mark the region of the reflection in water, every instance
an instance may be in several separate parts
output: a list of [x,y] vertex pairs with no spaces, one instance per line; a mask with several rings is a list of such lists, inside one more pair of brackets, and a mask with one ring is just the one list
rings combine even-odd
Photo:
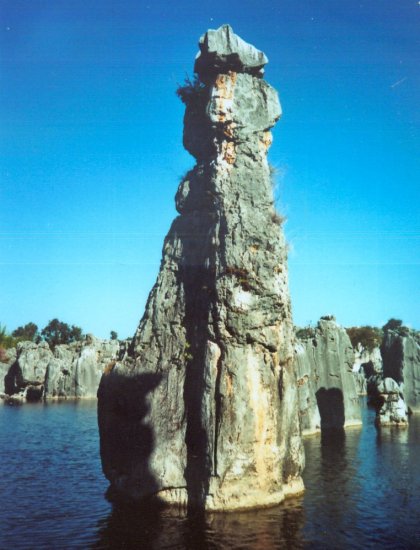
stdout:
[[139,507],[135,509],[122,506],[114,506],[113,511],[106,520],[102,520],[99,524],[97,541],[92,545],[92,549],[121,548],[164,548],[193,550],[200,549],[235,549],[264,550],[275,548],[303,548],[301,533],[304,522],[303,499],[294,499],[281,506],[264,510],[232,513],[188,514],[169,509],[160,509]]
[[364,407],[363,429],[350,428],[345,431],[328,431],[321,437],[308,438],[305,442],[306,466],[304,477],[306,491],[304,499],[305,516],[304,537],[311,542],[309,546],[325,548],[419,548],[420,533],[417,524],[417,514],[420,504],[420,482],[416,460],[420,442],[420,417],[412,417],[409,429],[384,428],[378,432],[374,425],[374,411]]
[[351,481],[348,475],[348,471],[349,465],[347,460],[346,437],[344,429],[332,429],[321,432],[321,445],[320,450],[321,458],[320,467],[321,493],[323,496],[323,512],[330,522],[340,525],[343,521],[343,513],[346,513],[346,508],[341,506],[337,506],[338,495],[344,495],[348,493],[348,485]]
[[327,388],[322,387],[315,393],[321,421],[321,431],[328,429],[341,429],[344,427],[345,419],[343,395],[342,391],[338,388]]
[[384,427],[377,427],[376,445],[379,448],[385,445],[393,444],[401,446],[400,450],[403,451],[403,450],[408,451],[407,445],[409,441],[409,431],[406,427],[390,426]]
[[374,410],[364,409],[364,428],[326,431],[320,436],[305,438],[306,462],[304,480],[306,491],[303,497],[291,500],[275,508],[244,513],[225,513],[190,516],[169,509],[113,507],[103,497],[107,484],[102,473],[98,453],[98,439],[95,402],[67,404],[29,405],[22,407],[0,407],[0,496],[0,548],[18,550],[30,548],[102,549],[181,549],[260,550],[306,548],[339,549],[354,548],[419,548],[418,511],[420,507],[420,480],[418,462],[420,451],[420,415],[411,416],[408,429],[374,428]]

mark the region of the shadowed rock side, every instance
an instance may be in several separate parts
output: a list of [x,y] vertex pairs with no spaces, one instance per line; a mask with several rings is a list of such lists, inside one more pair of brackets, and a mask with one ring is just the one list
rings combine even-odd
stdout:
[[[281,115],[277,93],[247,65],[249,59],[266,62],[264,55],[234,36],[230,27],[225,26],[202,37],[197,65],[202,85],[185,93],[184,146],[197,158],[197,164],[182,180],[176,196],[176,205],[179,212],[165,240],[160,271],[130,349],[102,379],[98,390],[99,423],[103,469],[115,493],[124,498],[138,500],[154,495],[166,502],[200,509],[223,510],[272,505],[303,489],[300,473],[304,462],[297,412],[297,393],[293,362],[293,335],[287,277],[285,244],[275,211],[266,154],[271,142],[270,129]],[[228,38],[238,52],[230,52],[225,65],[224,50]],[[147,437],[151,444],[142,450],[142,431],[146,427],[151,430]],[[145,375],[158,377],[153,387],[144,387]],[[139,400],[145,402],[147,414],[134,413]],[[118,451],[113,443],[117,434],[118,440]]]
[[419,333],[406,328],[406,332],[402,334],[389,330],[385,332],[384,338],[381,347],[381,351],[383,359],[383,374],[384,378],[390,377],[401,385],[403,395],[405,403],[411,412],[416,413],[420,413],[420,344]]
[[341,429],[347,426],[361,424],[361,412],[356,384],[352,370],[354,359],[353,349],[349,338],[345,330],[336,323],[333,316],[321,318],[315,329],[305,329],[301,338],[296,345],[296,364],[298,380],[300,419],[303,434],[307,435],[322,430],[333,428]]

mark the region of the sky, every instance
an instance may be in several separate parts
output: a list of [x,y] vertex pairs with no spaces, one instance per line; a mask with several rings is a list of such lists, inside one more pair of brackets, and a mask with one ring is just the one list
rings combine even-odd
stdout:
[[269,160],[277,169],[276,204],[287,217],[285,231],[289,246],[289,275],[294,321],[299,326],[316,323],[321,315],[335,314],[340,325],[383,325],[391,316],[419,329],[419,180],[420,2],[412,0],[240,0],[220,1],[114,0],[0,0],[0,317],[0,324],[10,330],[31,321],[42,328],[54,317],[105,339],[113,329],[123,338],[132,336],[144,311],[145,302],[158,273],[163,241],[175,216],[174,196],[182,175],[194,165],[194,159],[182,148],[183,106],[174,92],[187,75],[192,76],[198,38],[208,29],[229,23],[237,34],[266,53],[269,59],[264,78],[278,90],[284,113],[275,128]]

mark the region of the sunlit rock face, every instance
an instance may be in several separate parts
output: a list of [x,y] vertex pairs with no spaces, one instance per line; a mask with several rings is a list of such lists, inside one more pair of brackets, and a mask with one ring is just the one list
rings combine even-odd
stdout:
[[404,327],[404,331],[400,333],[390,330],[386,331],[381,347],[381,351],[383,359],[383,376],[392,378],[402,387],[402,391],[405,402],[411,412],[420,413],[420,340],[419,333]]
[[299,411],[302,433],[305,435],[328,429],[342,429],[348,426],[361,424],[361,411],[356,384],[352,369],[354,361],[354,352],[349,338],[345,329],[338,325],[332,315],[320,319],[316,328],[309,328],[301,331],[302,335],[296,345],[296,366],[298,378],[299,404]]
[[408,422],[408,412],[403,395],[402,388],[393,378],[385,377],[376,384],[375,391],[370,393],[374,399],[374,403],[376,407],[376,424],[380,426],[394,426],[406,427]]
[[0,397],[5,396],[5,379],[11,367],[16,361],[16,348],[12,348],[5,350],[0,348]]
[[276,91],[261,78],[266,56],[234,35],[229,26],[204,34],[195,66],[201,81],[179,92],[186,105],[184,124],[184,144],[198,162],[182,180],[176,195],[178,214],[165,240],[160,271],[130,349],[100,381],[98,406],[102,464],[115,496],[137,500],[152,496],[169,503],[210,510],[228,510],[272,505],[303,489],[300,474],[304,463],[298,417],[296,380],[293,368],[293,332],[287,276],[285,241],[274,206],[267,156],[271,140],[270,130],[282,113]]
[[14,359],[7,367],[4,378],[4,394],[14,402],[36,401],[54,399],[95,398],[100,379],[104,370],[118,355],[120,347],[120,342],[113,340],[99,340],[88,334],[84,340],[65,345],[57,345],[52,351],[46,342],[36,343],[28,341],[18,343]]
[[365,396],[368,392],[368,379],[373,376],[376,377],[382,377],[382,358],[379,346],[377,346],[371,349],[364,348],[362,344],[358,343],[356,347],[354,347],[354,355],[353,372],[356,383],[357,391],[359,396]]

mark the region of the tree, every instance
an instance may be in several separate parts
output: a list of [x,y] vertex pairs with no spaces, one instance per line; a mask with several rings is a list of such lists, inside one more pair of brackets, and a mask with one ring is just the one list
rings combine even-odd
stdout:
[[17,340],[10,335],[7,331],[6,326],[4,326],[0,324],[0,348],[5,349],[3,350],[11,348],[15,346],[17,342]]
[[180,98],[183,103],[187,105],[193,102],[197,103],[204,95],[206,90],[205,85],[196,74],[192,80],[187,74],[185,78],[184,84],[179,86],[176,91],[176,95]]
[[31,341],[36,342],[39,338],[38,326],[31,322],[23,326],[20,326],[12,332],[12,336],[22,341]]
[[48,343],[51,348],[61,344],[68,344],[82,339],[82,329],[74,325],[70,326],[66,323],[62,322],[55,318],[49,322],[47,326],[41,331],[42,338]]
[[388,320],[386,324],[382,327],[384,331],[389,330],[391,330],[396,331],[402,327],[402,320],[392,318]]
[[116,331],[111,330],[110,333],[110,339],[112,340],[116,340],[118,339],[118,335]]
[[370,351],[381,344],[382,338],[382,334],[381,330],[375,327],[369,326],[363,326],[361,327],[351,327],[346,329],[348,335],[354,348],[355,348],[359,342],[362,346],[362,347]]

